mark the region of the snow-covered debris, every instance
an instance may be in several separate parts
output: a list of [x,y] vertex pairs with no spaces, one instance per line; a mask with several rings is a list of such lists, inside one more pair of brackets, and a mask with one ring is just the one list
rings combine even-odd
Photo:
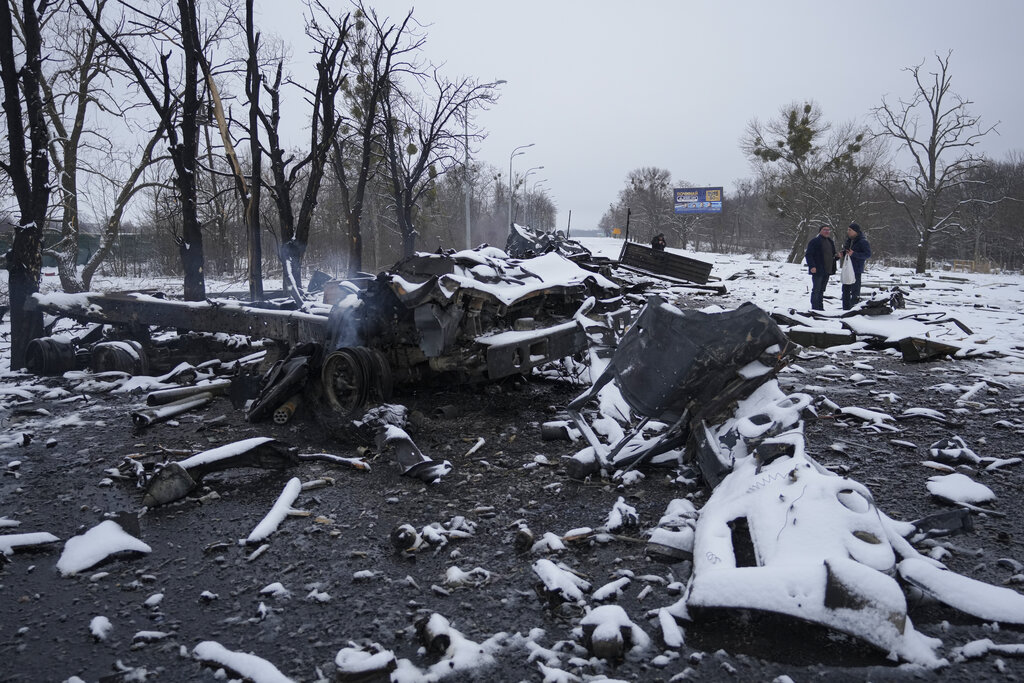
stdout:
[[996,499],[996,495],[988,487],[973,480],[964,474],[958,472],[953,474],[932,476],[928,479],[927,490],[933,495],[953,503],[963,503],[974,504],[988,502]]
[[658,619],[662,632],[662,638],[666,645],[671,648],[680,648],[684,643],[684,632],[680,627],[674,616],[665,608],[658,609]]
[[912,407],[903,411],[897,418],[899,420],[905,420],[913,418],[922,418],[927,419],[944,424],[950,424],[952,421],[943,413],[934,409],[922,407]]
[[1024,460],[1019,457],[1015,457],[1011,458],[987,458],[982,461],[986,463],[984,470],[990,472],[1000,470],[1001,468],[1013,465],[1021,464]]
[[135,633],[132,638],[132,643],[135,644],[156,642],[167,638],[171,634],[167,632],[154,630],[143,630]]
[[958,436],[954,436],[935,442],[929,448],[929,452],[936,461],[954,465],[959,464],[967,464],[976,465],[982,460],[974,451],[967,447],[966,443]]
[[389,536],[391,543],[398,551],[407,552],[412,552],[420,548],[425,543],[422,537],[411,524],[405,523],[396,527],[392,531]]
[[617,605],[602,605],[591,610],[581,621],[582,641],[594,656],[605,659],[617,660],[627,655],[642,652],[650,646],[650,639],[646,632],[631,621],[623,608]]
[[567,549],[560,536],[551,532],[545,532],[542,537],[531,546],[531,552],[538,554],[544,553],[556,552]]
[[694,544],[694,571],[684,599],[669,609],[673,616],[684,618],[693,610],[705,607],[755,609],[787,614],[845,631],[905,660],[935,667],[942,662],[933,652],[940,642],[917,633],[906,616],[906,601],[901,588],[891,576],[896,560],[892,546],[884,541],[892,537],[864,486],[826,471],[805,454],[802,432],[787,433],[794,451],[760,466],[751,456],[737,461],[733,471],[717,486],[701,511]]
[[1024,596],[1013,589],[995,586],[971,579],[919,558],[909,558],[899,562],[898,569],[901,579],[919,588],[932,597],[959,610],[983,620],[1015,624],[1024,624]]
[[382,452],[386,449],[390,449],[393,453],[393,459],[401,467],[403,475],[419,479],[427,483],[437,483],[452,470],[451,462],[447,461],[436,461],[423,454],[405,430],[390,424],[383,424],[377,429],[376,442],[378,450]]
[[890,415],[886,413],[858,407],[842,407],[839,412],[844,415],[854,417],[865,422],[867,427],[892,431],[898,431],[894,424],[894,418]]
[[955,662],[962,662],[969,659],[975,659],[983,657],[991,653],[1019,657],[1024,655],[1024,643],[1002,644],[995,643],[990,639],[986,638],[973,641],[953,649],[952,655]]
[[625,502],[624,498],[620,496],[609,513],[603,529],[610,531],[615,531],[623,527],[634,526],[638,523],[638,515],[635,508]]
[[113,627],[110,621],[106,616],[98,615],[91,619],[89,627],[91,635],[97,640],[101,641],[106,639]]
[[491,579],[491,572],[480,567],[476,567],[466,572],[455,565],[446,570],[444,582],[446,586],[467,587],[477,587],[488,583]]
[[392,673],[391,681],[398,683],[439,680],[453,674],[461,674],[464,680],[472,680],[473,676],[469,672],[479,668],[491,666],[495,662],[493,654],[500,648],[500,642],[506,635],[502,633],[497,634],[483,643],[477,643],[467,638],[459,631],[452,626],[448,619],[436,612],[417,622],[416,629],[421,641],[428,652],[439,656],[439,661],[424,670],[420,670],[407,660],[400,660],[396,671]]
[[301,492],[301,481],[297,478],[292,478],[286,485],[279,497],[265,517],[253,530],[245,540],[246,545],[259,542],[270,536],[279,526],[291,510],[293,504]]
[[695,529],[698,513],[692,502],[686,499],[679,498],[671,500],[657,526],[650,530],[647,549],[647,553],[664,557],[674,561],[692,558]]
[[600,587],[593,591],[592,596],[593,600],[600,602],[617,599],[620,596],[625,588],[629,586],[631,580],[627,577],[620,577]]
[[686,526],[678,529],[669,529],[661,527],[656,527],[651,530],[647,548],[649,554],[662,556],[675,561],[683,560],[692,558],[694,540],[695,536],[694,527]]
[[274,582],[263,587],[259,592],[262,595],[269,595],[273,597],[287,598],[291,595],[290,591],[285,588],[281,582]]
[[255,683],[292,683],[292,679],[286,676],[268,661],[253,654],[229,650],[216,641],[202,641],[193,648],[193,656],[207,664],[223,667]]
[[27,533],[0,535],[0,554],[8,556],[12,555],[15,549],[21,547],[32,547],[57,542],[61,539],[47,532],[31,532]]
[[382,680],[397,668],[395,653],[374,642],[367,647],[360,646],[350,641],[349,646],[339,650],[335,658],[335,666],[339,675],[344,675],[348,679],[370,680],[369,676],[377,676]]
[[590,590],[592,584],[563,563],[555,563],[547,559],[541,559],[534,562],[532,569],[542,582],[545,594],[553,601],[578,602],[584,600],[584,593]]
[[57,569],[66,577],[94,566],[113,555],[124,552],[150,553],[152,549],[148,544],[129,534],[114,520],[106,520],[81,535],[73,537],[66,542],[62,554],[57,563]]

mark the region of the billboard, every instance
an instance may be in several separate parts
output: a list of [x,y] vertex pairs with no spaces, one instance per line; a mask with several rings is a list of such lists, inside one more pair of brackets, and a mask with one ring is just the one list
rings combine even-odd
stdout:
[[681,214],[720,213],[722,209],[722,187],[709,187],[705,188],[674,188],[674,213]]

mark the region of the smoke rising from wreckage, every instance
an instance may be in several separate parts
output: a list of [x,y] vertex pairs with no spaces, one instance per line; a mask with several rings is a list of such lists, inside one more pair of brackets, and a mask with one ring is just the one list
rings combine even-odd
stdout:
[[[912,410],[889,420],[885,409],[838,405],[873,390],[867,384],[850,393],[847,353],[893,395],[936,397],[919,378],[930,371],[893,372],[901,340],[921,338],[965,359],[993,352],[943,332],[965,327],[949,315],[915,320],[892,314],[897,292],[888,292],[849,317],[816,316],[792,310],[689,311],[668,303],[712,291],[672,284],[555,248],[549,254],[509,260],[496,250],[419,256],[361,286],[331,285],[336,306],[252,314],[223,301],[186,314],[228,333],[265,320],[290,347],[246,414],[261,422],[247,424],[216,395],[204,410],[229,412],[204,420],[190,412],[139,427],[134,440],[190,442],[175,458],[150,447],[112,469],[110,459],[43,448],[3,480],[5,499],[35,500],[13,520],[45,527],[40,495],[88,502],[91,521],[52,521],[63,540],[98,526],[105,512],[136,508],[162,478],[175,482],[154,509],[118,518],[153,548],[152,558],[107,561],[127,593],[99,574],[49,585],[47,543],[34,552],[35,572],[22,573],[24,546],[13,547],[0,581],[20,593],[55,594],[17,607],[0,591],[16,624],[33,624],[4,647],[16,675],[28,670],[28,643],[57,650],[58,675],[101,676],[95,646],[47,644],[48,616],[84,589],[121,635],[106,647],[136,668],[253,667],[256,673],[282,670],[299,679],[367,667],[397,681],[455,671],[477,679],[598,676],[738,675],[751,678],[830,673],[878,679],[900,674],[883,663],[887,654],[924,668],[967,677],[973,666],[1006,668],[1024,611],[1020,592],[967,578],[969,572],[994,583],[994,558],[980,571],[947,535],[972,531],[963,514],[939,520],[921,514],[929,500],[892,487],[908,470],[893,462],[892,434],[919,440],[932,433],[933,451],[947,458],[965,457],[936,436],[972,420],[1008,423],[1006,443],[1021,443],[1011,415],[956,413],[960,422],[937,422]],[[254,391],[254,349],[239,346],[224,360],[191,363],[194,372],[168,372],[149,388],[167,391],[176,377],[200,387],[234,379],[230,394],[239,404]],[[150,308],[185,316],[172,303],[133,294],[116,313],[91,294],[76,299],[38,297],[40,305],[82,317],[135,316],[134,334]],[[857,640],[773,641],[745,627],[760,612],[828,626]],[[251,532],[295,474],[335,483],[290,496],[310,517],[280,515],[254,551],[231,542]],[[1019,489],[1019,460],[976,456],[959,474],[983,475]],[[169,645],[132,643],[126,619],[168,623]],[[133,606],[130,584],[158,583],[166,597],[156,609]],[[825,353],[791,345],[799,336],[842,337],[849,350]],[[257,597],[256,589],[288,579],[307,601]],[[68,480],[104,469],[112,485],[67,490]],[[1001,388],[992,380],[957,393],[962,408]],[[288,423],[265,421],[296,393],[304,396]],[[77,369],[58,381],[74,390],[97,375]],[[161,339],[142,339],[135,353],[160,360]],[[713,656],[699,651],[729,641],[725,628],[748,638]],[[566,425],[546,432],[585,442],[540,441],[540,425],[554,422]],[[419,466],[433,486],[397,479]],[[530,588],[574,585],[566,595],[550,589],[542,602]],[[815,444],[843,437],[856,443],[831,451]],[[107,371],[104,382],[122,388],[131,378]],[[880,510],[891,506],[916,523],[896,522]],[[329,443],[354,455],[311,454]],[[999,519],[992,510],[978,514],[983,531]],[[75,346],[74,363],[82,363],[91,340]],[[867,475],[871,489],[834,472]],[[108,424],[125,418],[94,404]],[[977,618],[955,617],[935,597]],[[687,350],[664,345],[665,338],[693,342]],[[444,583],[474,572],[487,580]],[[130,443],[107,446],[126,456]],[[1002,664],[978,663],[989,652]],[[965,575],[941,569],[940,558]],[[339,624],[336,608],[353,615]]]

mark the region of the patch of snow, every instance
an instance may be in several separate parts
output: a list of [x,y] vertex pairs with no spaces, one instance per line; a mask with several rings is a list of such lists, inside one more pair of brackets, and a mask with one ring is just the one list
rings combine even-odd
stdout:
[[122,552],[150,553],[152,549],[148,544],[129,534],[113,520],[106,520],[81,535],[73,537],[67,541],[56,568],[66,577],[94,566],[112,555]]

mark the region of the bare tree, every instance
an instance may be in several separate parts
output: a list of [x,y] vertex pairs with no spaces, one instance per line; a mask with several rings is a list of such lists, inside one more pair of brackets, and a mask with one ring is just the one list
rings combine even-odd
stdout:
[[[92,278],[111,253],[121,234],[124,215],[131,200],[140,192],[164,184],[163,179],[145,180],[145,174],[151,165],[161,160],[155,153],[155,149],[163,135],[162,127],[158,124],[157,129],[151,133],[138,155],[126,163],[129,168],[126,177],[116,178],[109,171],[99,174],[116,188],[113,204],[105,217],[98,247],[87,259],[78,278],[83,292],[91,287]],[[76,230],[73,242],[77,251],[79,231]],[[65,291],[77,291],[64,284]],[[72,287],[80,284],[72,280]]]
[[[335,144],[343,119],[338,110],[338,96],[346,86],[345,62],[348,56],[349,15],[336,16],[318,1],[310,10],[305,32],[316,44],[317,66],[317,80],[313,90],[304,90],[312,109],[310,135],[304,156],[298,160],[286,155],[280,131],[284,60],[278,60],[274,81],[263,85],[270,98],[270,112],[256,109],[267,135],[272,181],[269,187],[278,211],[281,243],[279,255],[284,271],[284,285],[294,299],[301,303],[302,278],[301,271],[302,260],[308,246],[309,234],[328,157]],[[298,185],[304,180],[298,216],[294,214],[293,201]]]
[[358,0],[354,14],[354,50],[350,59],[354,72],[353,77],[345,82],[342,89],[346,100],[346,109],[342,123],[333,145],[332,163],[342,200],[346,231],[348,236],[349,270],[354,273],[362,270],[363,248],[362,219],[368,184],[376,173],[384,152],[384,128],[381,124],[381,111],[383,104],[399,74],[416,70],[415,66],[407,61],[422,45],[423,39],[412,34],[412,10],[398,23],[379,17],[373,9],[368,9],[362,1]]
[[[128,176],[116,182],[122,185],[112,210],[105,223],[100,248],[92,253],[80,274],[77,269],[80,240],[80,218],[79,197],[80,171],[112,179],[106,167],[111,156],[102,152],[113,148],[113,141],[98,128],[86,126],[96,110],[111,114],[113,118],[125,118],[132,106],[123,101],[124,93],[115,95],[109,89],[118,72],[115,53],[102,40],[94,24],[83,24],[71,8],[61,10],[49,25],[49,34],[57,36],[48,61],[56,67],[44,73],[41,83],[46,111],[53,133],[50,146],[51,161],[56,177],[61,206],[60,239],[43,253],[54,258],[63,289],[67,292],[87,291],[96,270],[108,254],[119,233],[121,219],[128,203],[142,187],[138,182],[146,166],[152,162],[155,143],[162,134],[160,125],[142,149]],[[96,151],[101,152],[97,165],[90,165],[85,157]],[[97,17],[101,16],[107,0],[99,0],[95,7]]]
[[890,104],[884,97],[881,105],[872,110],[879,127],[878,135],[893,139],[910,158],[912,164],[905,170],[893,169],[878,178],[878,182],[893,201],[902,208],[918,238],[916,272],[925,273],[933,236],[958,227],[956,217],[961,203],[972,199],[953,198],[951,192],[967,182],[971,174],[985,163],[985,158],[972,149],[997,126],[981,127],[980,118],[969,112],[970,101],[951,91],[952,79],[949,68],[952,52],[943,56],[936,55],[937,69],[933,72],[922,72],[924,63],[904,69],[913,77],[914,89],[909,99]]
[[[20,214],[11,249],[7,253],[11,315],[11,369],[24,367],[28,342],[42,334],[42,313],[25,311],[27,299],[39,290],[42,265],[42,228],[47,215],[51,190],[48,150],[49,138],[42,92],[41,26],[52,9],[49,0],[23,0],[20,18],[22,29],[20,38],[15,29],[15,16],[9,0],[0,0],[0,80],[4,88],[3,107],[7,129],[8,154],[6,161],[0,162],[0,170],[10,177]],[[20,44],[22,61],[19,66],[15,46]]]
[[[184,295],[187,300],[205,300],[205,284],[203,238],[197,207],[198,199],[197,175],[199,151],[199,132],[203,114],[204,99],[201,95],[199,75],[203,48],[200,32],[196,0],[176,0],[176,12],[167,4],[162,4],[155,15],[136,10],[149,36],[168,36],[164,43],[169,49],[161,54],[157,65],[152,64],[105,28],[95,12],[81,0],[76,0],[77,4],[120,58],[157,115],[166,136],[170,155],[175,171],[175,183],[181,206],[181,234],[176,236],[184,277]],[[175,47],[180,48],[181,84],[175,83],[171,62]]]
[[819,223],[845,223],[837,210],[833,190],[836,181],[842,178],[849,180],[855,179],[865,134],[852,125],[841,127],[829,136],[832,126],[823,120],[821,109],[812,101],[802,104],[794,103],[781,109],[778,117],[764,124],[756,119],[750,122],[740,145],[756,167],[769,204],[790,226],[791,246],[788,261],[796,264],[802,259],[806,241]]
[[496,100],[495,83],[479,84],[466,77],[455,82],[444,79],[435,67],[431,72],[427,87],[431,90],[421,98],[395,83],[381,103],[385,133],[387,166],[405,258],[415,252],[417,233],[414,222],[414,210],[439,177],[462,162],[457,153],[465,148],[468,125],[466,120],[471,108],[484,106]]
[[254,0],[246,0],[245,32],[247,49],[245,91],[248,107],[248,128],[251,171],[248,188],[244,182],[244,178],[239,176],[237,184],[244,203],[248,254],[248,278],[251,298],[258,301],[264,298],[262,271],[262,233],[260,212],[262,193],[262,150],[259,137],[260,95],[262,76],[259,65],[260,34],[254,29]]

